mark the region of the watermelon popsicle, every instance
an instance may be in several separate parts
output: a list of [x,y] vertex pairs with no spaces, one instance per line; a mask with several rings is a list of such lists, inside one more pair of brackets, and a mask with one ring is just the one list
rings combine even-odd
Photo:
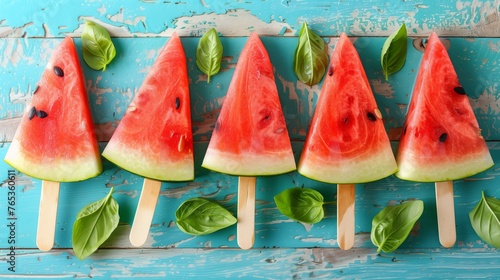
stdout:
[[399,170],[395,175],[401,179],[422,182],[435,182],[437,214],[438,218],[439,240],[444,247],[452,247],[456,240],[455,220],[453,194],[453,180],[464,178],[481,172],[494,165],[485,141],[481,135],[479,126],[464,89],[461,85],[447,51],[436,34],[432,33],[429,37],[417,76],[401,137],[397,157]]
[[28,105],[5,157],[6,162],[24,174],[43,180],[42,183],[36,242],[38,248],[44,251],[48,251],[53,247],[56,223],[60,182],[70,182],[81,181],[96,176],[102,172],[101,160],[90,109],[82,70],[74,43],[70,37],[66,37],[53,52],[46,66],[39,82]]
[[238,191],[238,206],[237,241],[239,246],[244,249],[252,248],[254,240],[255,190],[256,176],[264,176],[285,173],[296,169],[294,158],[284,116],[282,111],[271,63],[267,51],[256,33],[252,33],[242,51],[240,56],[219,115],[216,122],[202,165],[204,167],[219,172],[239,176]]
[[186,181],[194,179],[194,166],[190,103],[189,84],[187,69],[187,61],[181,41],[178,35],[174,33],[163,48],[128,108],[103,152],[103,156],[120,167],[131,172],[144,177],[144,181],[130,234],[130,240],[133,246],[142,246],[147,239],[161,187],[161,181]]
[[354,246],[355,208],[355,184],[369,182],[381,179],[397,172],[397,166],[382,119],[382,115],[378,107],[357,51],[345,33],[342,33],[331,57],[330,65],[321,90],[300,159],[298,166],[298,172],[305,176],[318,181],[337,184],[337,231],[339,248],[346,250]]

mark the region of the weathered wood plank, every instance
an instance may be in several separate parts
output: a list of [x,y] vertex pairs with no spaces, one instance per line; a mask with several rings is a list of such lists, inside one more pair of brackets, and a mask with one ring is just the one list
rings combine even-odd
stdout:
[[[194,197],[203,197],[215,200],[236,214],[237,190],[237,177],[212,172],[200,167],[208,143],[196,143],[195,148],[196,179],[192,182],[176,183],[163,183],[148,239],[143,248],[215,248],[226,247],[237,248],[236,237],[236,225],[210,235],[194,237],[181,232],[175,225],[175,210],[185,200]],[[281,214],[274,203],[273,197],[285,189],[296,186],[312,188],[321,192],[327,201],[335,201],[335,185],[316,182],[295,173],[259,178],[256,188],[255,242],[254,248],[338,247],[337,240],[335,204],[326,206],[326,215],[324,220],[312,226],[294,222]],[[111,186],[115,187],[115,198],[120,206],[121,223],[118,230],[113,233],[110,241],[106,244],[107,248],[132,248],[128,238],[143,181],[141,177],[122,170],[105,160],[105,171],[100,176],[82,182],[61,184],[54,248],[70,248],[72,227],[78,212],[82,207],[105,196]],[[368,233],[371,229],[371,220],[385,205],[399,203],[404,200],[414,198],[424,200],[425,210],[417,226],[402,248],[412,249],[419,248],[441,248],[438,239],[434,184],[407,182],[391,176],[380,181],[356,185],[356,227],[355,248],[373,248]],[[490,150],[497,165],[479,175],[454,182],[454,190],[456,213],[457,248],[488,248],[475,233],[470,224],[468,214],[480,199],[482,189],[489,196],[500,197],[498,185],[500,150],[498,142],[490,143]],[[17,208],[16,246],[20,248],[35,248],[37,218],[41,181],[17,174],[16,182]],[[9,222],[7,218],[7,180],[8,170],[12,170],[7,164],[0,162],[0,222],[0,228],[6,228]],[[294,142],[293,147],[296,157],[300,154],[302,142]],[[9,246],[7,238],[0,238],[0,248],[5,248]],[[0,150],[0,159],[4,156],[9,144],[5,144]]]
[[311,0],[303,1],[229,1],[211,0],[197,1],[193,0],[181,1],[136,1],[124,4],[116,0],[103,2],[87,0],[77,7],[71,2],[54,0],[44,1],[13,0],[3,4],[0,20],[0,37],[61,37],[82,32],[84,19],[94,20],[108,28],[114,37],[170,36],[174,30],[184,36],[199,36],[214,26],[225,36],[247,36],[254,30],[261,34],[277,36],[292,36],[297,33],[302,22],[306,21],[323,36],[337,36],[343,31],[351,35],[368,36],[387,36],[403,22],[407,24],[410,34],[427,35],[434,30],[444,35],[452,36],[497,37],[500,26],[499,14],[500,6],[499,1],[440,1],[424,0],[417,3],[413,1],[379,2],[370,0],[346,1]]
[[[457,249],[422,249],[402,250],[396,253],[384,254],[377,254],[375,249],[353,249],[345,252],[337,248],[319,248],[305,249],[252,249],[246,251],[227,249],[102,249],[87,259],[79,261],[70,250],[60,249],[45,253],[34,250],[19,250],[16,255],[17,261],[16,272],[2,271],[0,277],[47,278],[51,279],[64,278],[106,278],[131,277],[135,279],[167,278],[184,279],[298,279],[313,278],[332,279],[341,277],[348,279],[390,279],[413,278],[440,279],[459,278],[470,279],[480,277],[486,279],[500,278],[500,261],[497,250]],[[8,260],[8,250],[0,250],[0,259]]]
[[[98,137],[101,142],[108,140],[142,82],[148,70],[167,39],[163,38],[114,38],[118,53],[116,58],[104,72],[92,70],[83,63],[90,103]],[[500,61],[500,38],[479,38],[473,39],[451,38],[445,40],[462,84],[468,94],[486,140],[500,140],[500,128],[499,124],[500,102],[498,95],[500,76],[498,61]],[[0,52],[4,55],[0,65],[0,141],[11,141],[19,120],[34,90],[51,52],[60,39],[26,39],[0,38]],[[385,120],[386,129],[392,140],[398,139],[422,54],[419,50],[419,38],[414,45],[410,38],[407,62],[401,71],[393,75],[386,81],[380,66],[380,51],[386,38],[370,37],[354,37],[355,45],[359,52],[377,101]],[[217,115],[225,96],[240,51],[246,41],[245,37],[221,39],[225,49],[221,72],[212,78],[211,84],[206,82],[206,76],[195,66],[195,52],[199,38],[183,38],[182,41],[187,54],[190,83],[192,115],[195,141],[204,141],[209,139]],[[290,135],[293,140],[304,140],[310,120],[321,88],[321,84],[310,87],[298,81],[293,71],[293,55],[298,38],[263,37],[263,41],[268,50],[275,69],[275,77]],[[329,50],[332,51],[337,39],[328,36]],[[81,43],[78,38],[76,41],[79,52]]]

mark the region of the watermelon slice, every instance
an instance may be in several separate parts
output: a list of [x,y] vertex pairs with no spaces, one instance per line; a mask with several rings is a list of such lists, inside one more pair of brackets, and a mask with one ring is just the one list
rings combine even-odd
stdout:
[[179,181],[192,180],[194,176],[193,145],[191,121],[189,86],[185,53],[179,37],[175,32],[162,50],[127,110],[103,152],[103,156],[124,169],[145,177],[162,181]]
[[70,37],[66,37],[54,51],[33,94],[31,101],[28,106],[5,157],[6,162],[23,173],[39,179],[58,182],[79,181],[98,175],[102,170],[99,150],[95,133],[82,71],[74,43]]
[[252,33],[242,51],[225,99],[213,131],[209,145],[202,164],[203,167],[219,172],[243,176],[255,176],[279,174],[295,170],[295,163],[290,141],[275,82],[272,65],[268,55],[267,51],[256,33]]
[[343,32],[332,55],[329,69],[322,88],[298,166],[298,172],[307,177],[320,181],[331,183],[348,184],[369,182],[383,178],[396,172],[397,167],[387,134],[385,130],[381,112],[378,108],[358,54],[348,37]]
[[492,166],[493,162],[485,141],[481,135],[479,126],[466,94],[459,81],[447,51],[436,34],[432,33],[428,40],[415,84],[403,131],[400,140],[397,158],[399,169],[395,176],[406,180],[426,182],[436,182],[454,180],[470,176],[483,171]]

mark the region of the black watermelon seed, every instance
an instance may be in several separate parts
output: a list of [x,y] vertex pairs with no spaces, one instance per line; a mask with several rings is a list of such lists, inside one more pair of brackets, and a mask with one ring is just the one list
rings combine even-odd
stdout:
[[347,124],[349,122],[349,118],[347,116],[344,120],[344,124]]
[[425,49],[427,44],[427,39],[423,39],[420,41],[420,45],[422,49]]
[[180,108],[180,98],[178,97],[176,97],[175,102],[175,108],[178,109]]
[[406,135],[407,129],[407,125],[405,125],[403,129],[403,135]]
[[29,120],[32,120],[36,114],[37,112],[36,108],[34,107],[32,107],[29,112],[28,116]]
[[42,118],[44,118],[48,116],[48,115],[45,111],[39,110],[37,110],[36,113],[37,117]]
[[36,94],[40,87],[40,86],[37,85],[37,86],[34,91],[33,94]]
[[466,93],[463,87],[455,87],[454,90],[455,92],[462,95],[466,95]]
[[369,112],[368,111],[367,116],[370,121],[376,121],[377,118],[376,117],[373,113]]
[[215,128],[214,127],[215,131],[219,131],[220,129],[220,122],[218,121],[216,121]]
[[439,142],[445,142],[447,138],[447,133],[442,133],[444,134],[441,134],[439,138]]
[[332,76],[334,72],[333,67],[329,67],[328,75],[331,76]]
[[57,76],[62,77],[64,76],[64,72],[63,71],[60,67],[56,66],[55,65],[53,69],[54,71],[54,72]]

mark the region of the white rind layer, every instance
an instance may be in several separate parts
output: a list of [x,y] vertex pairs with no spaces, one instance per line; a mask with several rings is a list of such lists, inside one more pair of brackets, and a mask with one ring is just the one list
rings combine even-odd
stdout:
[[398,168],[396,164],[392,150],[389,148],[379,152],[378,154],[367,157],[356,159],[350,161],[346,160],[338,161],[334,163],[326,161],[309,152],[308,158],[302,158],[298,165],[298,171],[301,175],[322,182],[340,184],[348,184],[372,182],[386,177],[395,173]]
[[145,157],[140,149],[128,148],[125,145],[111,144],[109,142],[102,154],[107,159],[122,168],[128,171],[144,177],[161,181],[188,181],[194,179],[194,163],[192,157],[187,156],[184,160],[175,162],[167,159],[158,159],[156,160]]
[[19,171],[31,177],[47,181],[62,182],[72,182],[85,180],[96,176],[102,172],[102,168],[99,154],[90,154],[87,156],[76,159],[64,159],[60,158],[51,162],[47,161],[42,163],[32,161],[29,156],[23,155],[18,140],[14,138],[8,150],[4,160],[10,165]]
[[407,152],[398,156],[399,171],[395,174],[398,178],[406,180],[422,182],[438,182],[456,180],[468,177],[479,173],[493,166],[494,163],[489,152],[487,152],[477,155],[471,155],[470,157],[456,161],[449,160],[449,161],[439,163],[439,165],[428,162],[424,163],[419,163],[411,153]]
[[213,149],[208,148],[203,161],[202,167],[222,173],[240,176],[265,176],[281,174],[293,171],[296,169],[295,161],[292,153],[287,152],[272,154],[253,154],[247,153],[243,156],[230,153],[223,152]]

